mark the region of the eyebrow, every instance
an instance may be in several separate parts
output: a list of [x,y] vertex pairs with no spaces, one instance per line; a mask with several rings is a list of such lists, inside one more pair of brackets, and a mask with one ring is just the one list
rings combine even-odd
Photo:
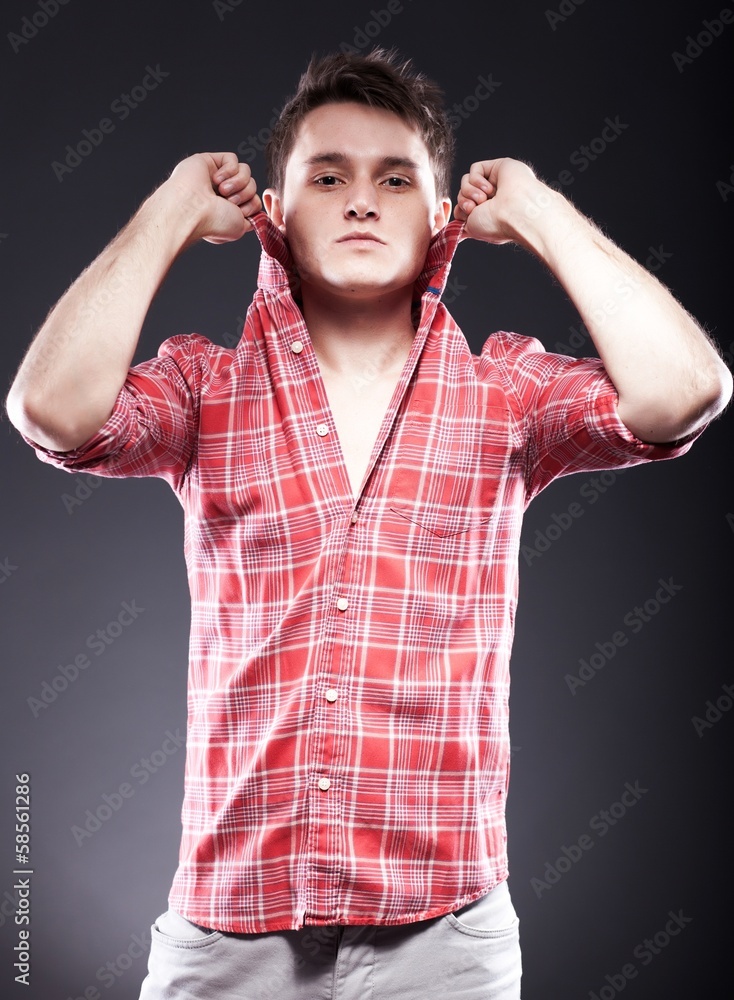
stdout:
[[[331,151],[318,154],[308,158],[305,162],[305,166],[312,166],[327,165],[331,164],[343,166],[349,163],[349,159],[345,154],[335,151]],[[407,157],[395,156],[385,156],[380,161],[381,168],[400,168],[417,171],[420,169],[419,164]]]

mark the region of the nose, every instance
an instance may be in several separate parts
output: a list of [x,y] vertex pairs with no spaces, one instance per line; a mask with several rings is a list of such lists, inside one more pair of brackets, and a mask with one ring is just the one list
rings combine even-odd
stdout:
[[373,185],[366,180],[360,181],[355,180],[349,187],[348,194],[345,204],[345,214],[349,219],[379,218],[378,200]]

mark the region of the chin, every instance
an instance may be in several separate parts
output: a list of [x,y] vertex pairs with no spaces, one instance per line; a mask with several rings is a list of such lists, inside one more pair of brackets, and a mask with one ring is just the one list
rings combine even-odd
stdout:
[[410,283],[397,276],[391,276],[387,278],[383,273],[367,273],[360,271],[316,276],[309,283],[333,294],[351,295],[366,294],[379,294],[394,291]]

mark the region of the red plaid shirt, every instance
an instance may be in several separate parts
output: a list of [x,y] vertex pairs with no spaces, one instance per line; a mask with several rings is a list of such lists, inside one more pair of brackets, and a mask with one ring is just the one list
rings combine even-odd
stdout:
[[421,320],[355,502],[309,332],[290,289],[288,243],[262,212],[254,219],[263,247],[258,286],[238,347],[228,350],[197,334],[169,338],[154,358],[131,369],[107,424],[82,447],[62,454],[37,447],[38,456],[63,468],[112,476],[161,476],[170,483],[185,510],[185,548],[192,601],[186,775],[180,862],[169,898],[170,906],[198,924],[233,932],[261,932],[319,924],[400,924],[444,914],[472,901],[508,877],[505,814],[510,758],[508,722],[509,663],[517,595],[520,522],[528,501],[557,476],[681,456],[697,434],[674,447],[642,443],[619,421],[616,392],[599,360],[549,355],[535,339],[501,331],[490,336],[477,357],[440,300],[462,225],[453,221],[433,240],[416,291]]

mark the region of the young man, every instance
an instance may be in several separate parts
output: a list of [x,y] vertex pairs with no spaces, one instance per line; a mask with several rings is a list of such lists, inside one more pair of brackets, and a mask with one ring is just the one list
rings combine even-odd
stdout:
[[[379,50],[365,57],[336,55],[312,63],[276,126],[269,146],[270,180],[263,213],[250,170],[228,152],[186,158],[52,310],[21,365],[6,404],[12,420],[40,457],[62,468],[113,476],[162,476],[184,505],[192,616],[186,780],[180,860],[166,912],[156,921],[143,997],[426,998],[520,996],[518,921],[507,890],[505,807],[509,776],[508,692],[521,516],[530,500],[557,476],[680,456],[731,398],[731,376],[704,333],[654,277],[624,254],[524,164],[510,159],[480,160],[465,173],[450,223],[451,133],[436,86]],[[571,296],[602,360],[549,356],[537,340],[511,333],[494,333],[476,357],[440,300],[454,251],[461,238],[520,243],[543,260]],[[129,369],[146,311],[173,260],[194,241],[232,242],[254,228],[263,245],[259,284],[238,348],[226,350],[195,334],[165,340],[156,358]]]

